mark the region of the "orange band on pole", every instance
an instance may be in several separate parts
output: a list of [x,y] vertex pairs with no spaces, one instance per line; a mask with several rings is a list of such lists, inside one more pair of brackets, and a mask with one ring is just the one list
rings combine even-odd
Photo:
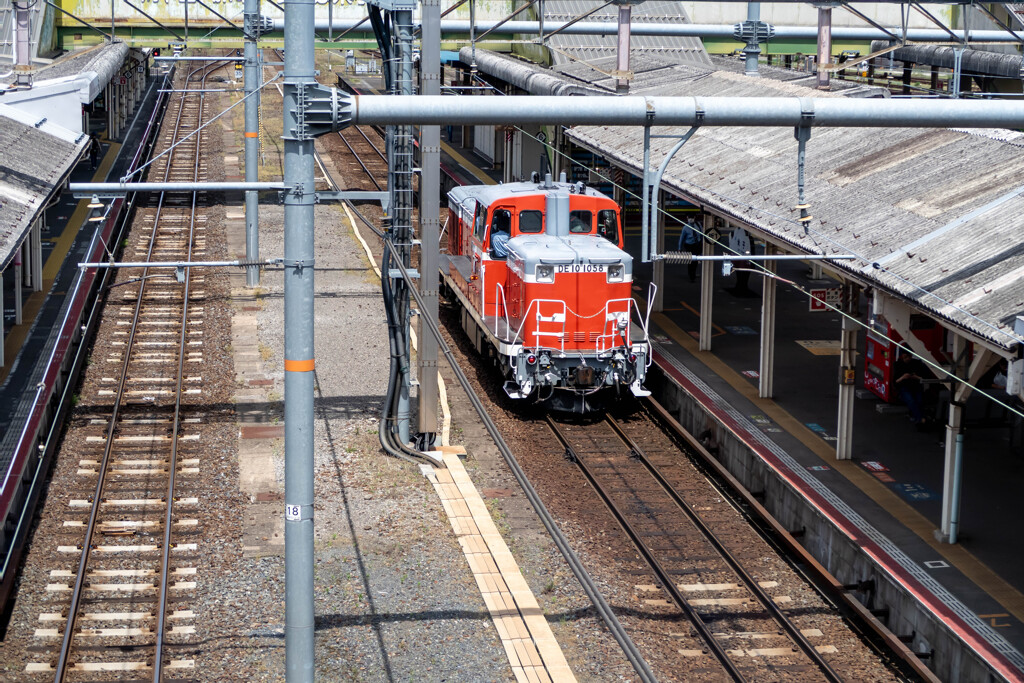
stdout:
[[284,367],[285,371],[294,372],[309,372],[314,370],[315,363],[313,359],[305,360],[286,360],[284,362]]
[[258,137],[258,132],[245,132],[245,134],[244,134],[246,138],[254,138]]

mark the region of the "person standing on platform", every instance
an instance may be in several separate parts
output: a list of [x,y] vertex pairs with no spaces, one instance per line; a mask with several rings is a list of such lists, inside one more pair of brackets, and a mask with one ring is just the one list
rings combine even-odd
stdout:
[[[702,236],[693,218],[687,218],[683,224],[680,234],[677,250],[681,252],[684,251],[696,256],[702,251]],[[691,261],[688,265],[688,273],[691,284],[696,281],[697,273],[697,261]]]
[[922,362],[912,356],[909,352],[901,350],[894,366],[893,376],[894,380],[894,387],[898,396],[907,405],[911,422],[919,427],[923,427],[924,423],[923,407],[924,403],[924,394],[921,374],[926,371]]
[[89,152],[91,170],[96,170],[98,163],[100,148],[100,144],[97,138],[93,137],[91,140]]

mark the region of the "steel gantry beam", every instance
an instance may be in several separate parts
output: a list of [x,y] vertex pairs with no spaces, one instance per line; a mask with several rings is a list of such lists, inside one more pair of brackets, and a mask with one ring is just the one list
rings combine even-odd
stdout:
[[[491,38],[506,39],[515,34],[534,35],[548,35],[556,32],[569,35],[616,36],[618,29],[618,22],[582,21],[573,23],[545,20],[542,27],[538,21],[474,21],[449,19],[441,21],[440,29],[443,36],[462,35],[479,32],[488,33]],[[646,22],[633,22],[630,29],[633,36],[716,38],[741,40],[739,32],[743,24],[689,24]],[[892,39],[894,35],[904,36],[904,30],[896,26],[889,29],[873,27],[833,27],[832,34],[833,40],[871,40]],[[951,29],[907,28],[904,39],[911,42],[940,42],[961,41],[965,39],[964,31]],[[816,40],[818,36],[818,26],[782,26],[766,24],[771,30],[773,39]],[[991,29],[979,30],[971,29],[965,38],[972,42],[1020,42],[1018,35],[1008,31]],[[315,27],[319,30],[352,31],[365,20],[336,19],[332,21],[318,20]],[[276,31],[285,31],[285,20],[266,17],[265,21]]]
[[596,97],[508,96],[500,98],[461,98],[446,96],[373,96],[338,93],[340,125],[388,125],[402,123],[425,125],[497,125],[513,121],[519,124],[541,124],[631,126],[832,127],[1024,128],[1024,102],[998,100],[912,100],[778,97]]

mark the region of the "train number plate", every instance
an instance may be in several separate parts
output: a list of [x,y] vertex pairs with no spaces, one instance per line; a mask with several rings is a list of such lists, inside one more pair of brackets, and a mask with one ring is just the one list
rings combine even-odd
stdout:
[[601,264],[587,264],[563,264],[555,266],[555,273],[601,273],[606,272],[608,266]]

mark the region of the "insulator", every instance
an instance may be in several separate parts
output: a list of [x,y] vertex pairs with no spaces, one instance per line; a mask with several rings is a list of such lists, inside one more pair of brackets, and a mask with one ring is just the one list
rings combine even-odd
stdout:
[[687,265],[693,262],[694,258],[693,254],[689,252],[666,252],[664,259],[666,263],[670,264]]

